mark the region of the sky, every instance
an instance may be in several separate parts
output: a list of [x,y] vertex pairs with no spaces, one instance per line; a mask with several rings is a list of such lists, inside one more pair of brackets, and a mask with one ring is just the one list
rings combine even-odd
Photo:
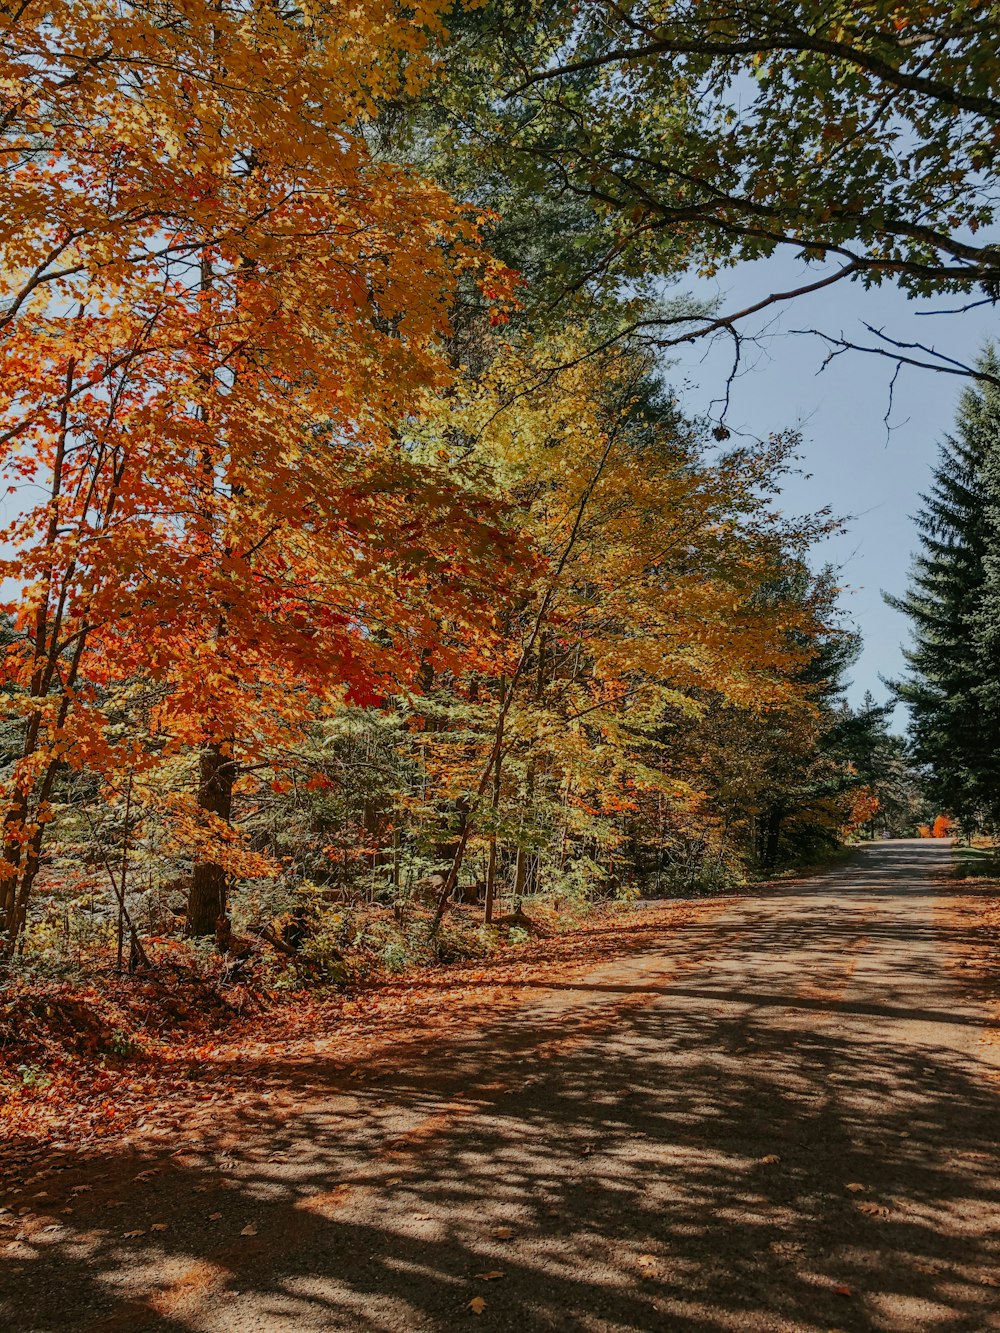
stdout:
[[[955,359],[972,362],[987,338],[1000,336],[1000,312],[987,306],[959,314],[918,313],[954,309],[972,298],[909,299],[895,287],[866,291],[858,284],[841,282],[821,292],[789,302],[777,317],[772,311],[745,326],[748,331],[765,330],[761,345],[747,352],[746,363],[733,387],[726,421],[737,444],[740,430],[758,437],[793,428],[803,433],[802,475],[790,478],[781,498],[788,513],[810,512],[827,505],[847,520],[845,531],[828,539],[818,551],[818,563],[830,562],[841,568],[842,603],[864,640],[863,654],[853,670],[849,699],[858,703],[868,689],[882,702],[889,694],[879,678],[896,676],[903,668],[902,648],[908,637],[907,619],[884,604],[881,592],[903,593],[917,538],[912,518],[929,483],[939,444],[951,429],[965,378],[905,367],[896,380],[887,430],[886,416],[894,364],[878,356],[846,352],[821,370],[827,348],[818,338],[792,334],[791,329],[817,328],[871,345],[875,341],[862,325],[866,322],[902,341],[928,342]],[[667,379],[680,389],[686,411],[717,410],[733,358],[730,339],[721,339],[709,348],[706,342],[668,353]],[[720,295],[724,312],[819,276],[819,271],[790,256],[745,265],[690,289],[699,297]],[[903,709],[897,709],[893,729],[905,730]]]

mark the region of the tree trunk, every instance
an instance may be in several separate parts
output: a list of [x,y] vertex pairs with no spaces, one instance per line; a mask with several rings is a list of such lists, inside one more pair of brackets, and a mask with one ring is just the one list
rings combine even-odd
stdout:
[[781,828],[783,820],[784,812],[779,805],[774,805],[768,811],[764,834],[764,844],[762,858],[762,867],[765,872],[769,873],[774,870],[777,863]]
[[527,855],[523,847],[518,847],[516,854],[514,884],[512,893],[516,909],[520,899],[524,894],[527,875]]
[[484,911],[484,923],[492,924],[494,908],[497,861],[497,845],[495,833],[491,835],[489,849],[486,876]]
[[[222,865],[212,860],[196,863],[193,871],[188,898],[186,932],[189,936],[200,937],[215,935],[227,921],[227,873]],[[232,742],[207,746],[200,754],[198,805],[200,809],[229,823],[231,818],[233,789],[236,775]]]
[[[513,894],[516,903],[526,891],[528,875],[528,855],[523,845],[518,847],[516,855]],[[533,810],[534,780],[534,760],[528,762],[526,777],[526,799],[524,808],[528,813],[529,821]]]
[[0,929],[3,935],[3,953],[10,956],[14,951],[17,935],[16,924],[22,853],[22,844],[16,835],[20,830],[26,815],[28,804],[27,793],[17,789],[5,819],[4,860],[10,868],[0,882]]
[[[495,759],[491,797],[491,814],[493,825],[490,836],[484,911],[484,921],[488,924],[492,923],[494,907],[497,863],[497,846],[496,823],[500,801],[501,783],[502,751],[498,751]],[[506,695],[506,681],[501,679],[499,688],[500,720],[498,731],[501,742],[503,737],[503,711]]]

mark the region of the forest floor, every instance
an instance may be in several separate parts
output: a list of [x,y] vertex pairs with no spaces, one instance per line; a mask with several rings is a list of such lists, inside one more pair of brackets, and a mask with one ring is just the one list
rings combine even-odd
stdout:
[[287,1019],[262,1042],[180,1051],[177,1078],[143,1088],[109,1075],[105,1134],[91,1098],[80,1120],[55,1117],[44,1135],[12,1123],[0,1155],[9,1189],[0,1218],[0,1327],[35,1333],[249,1333],[477,1329],[648,1333],[654,1331],[1000,1330],[1000,926],[995,883],[951,879],[948,846],[928,841],[873,844],[830,873],[727,899],[649,907],[488,965],[445,968]]

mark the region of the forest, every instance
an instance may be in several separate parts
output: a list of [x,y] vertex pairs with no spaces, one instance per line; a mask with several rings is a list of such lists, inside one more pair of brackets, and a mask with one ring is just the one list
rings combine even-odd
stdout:
[[[513,37],[501,8],[366,7],[346,26],[337,7],[63,5],[39,27],[29,5],[6,19],[14,94],[5,127],[4,304],[5,587],[2,938],[10,967],[148,965],[184,937],[308,958],[315,972],[336,976],[340,948],[388,908],[382,964],[403,965],[414,933],[436,936],[452,903],[476,904],[485,926],[541,897],[575,904],[720,887],[823,859],[850,833],[912,827],[921,806],[916,775],[879,704],[850,709],[842,695],[855,641],[837,606],[837,574],[812,558],[836,516],[784,514],[778,497],[798,443],[786,430],[731,448],[725,423],[691,418],[670,383],[669,334],[712,318],[668,285],[682,263],[724,264],[728,250],[682,225],[665,242],[654,211],[559,182],[561,113],[518,74],[570,36],[570,13]],[[603,118],[618,94],[595,65],[569,86]],[[659,104],[628,119],[628,133],[663,138],[675,109]],[[512,122],[525,140],[508,153]]]

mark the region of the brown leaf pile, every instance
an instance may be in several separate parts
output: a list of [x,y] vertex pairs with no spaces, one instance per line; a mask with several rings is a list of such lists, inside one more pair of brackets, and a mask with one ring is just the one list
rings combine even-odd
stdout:
[[222,993],[176,971],[131,978],[109,974],[93,986],[17,985],[0,995],[0,1162],[25,1156],[45,1143],[68,1141],[76,1146],[139,1140],[187,1142],[221,1113],[293,1096],[290,1077],[322,1059],[325,1069],[365,1064],[387,1050],[462,1033],[517,1004],[521,986],[559,979],[666,941],[675,927],[719,913],[728,900],[713,899],[597,913],[577,929],[512,947],[493,959],[423,968],[398,979],[335,994],[306,991],[252,996],[237,988]]

